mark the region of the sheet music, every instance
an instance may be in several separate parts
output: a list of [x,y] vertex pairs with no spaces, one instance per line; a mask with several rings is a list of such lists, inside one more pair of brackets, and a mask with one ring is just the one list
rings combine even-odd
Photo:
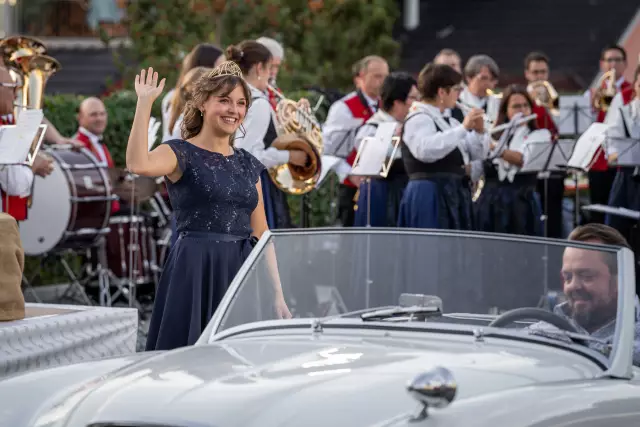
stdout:
[[20,164],[25,163],[31,147],[44,117],[42,110],[24,110],[21,113],[15,126],[4,127],[0,137],[0,163],[5,164]]
[[361,143],[359,154],[357,161],[352,170],[350,175],[369,176],[379,176],[381,172],[387,153],[388,143],[375,136],[364,138]]
[[586,171],[590,168],[594,157],[599,148],[603,147],[606,137],[606,130],[608,129],[608,125],[601,123],[592,123],[590,127],[582,134],[576,143],[572,154],[567,164],[569,167]]
[[329,172],[333,170],[339,176],[341,181],[347,176],[351,168],[345,160],[339,157],[328,155],[321,155],[321,163],[322,167],[320,176],[316,184],[316,188],[320,187],[326,178]]
[[585,132],[594,121],[595,118],[593,114],[589,99],[582,95],[561,95],[559,98],[559,116],[555,121],[560,134],[566,135],[575,134],[579,134]]

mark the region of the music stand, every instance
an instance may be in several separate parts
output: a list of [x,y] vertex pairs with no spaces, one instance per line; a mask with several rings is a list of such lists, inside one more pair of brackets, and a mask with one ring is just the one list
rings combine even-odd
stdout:
[[[364,138],[361,142],[355,157],[350,175],[360,176],[365,177],[367,185],[367,216],[366,227],[371,227],[371,178],[386,178],[400,143],[400,137],[393,136],[396,130],[397,125],[394,121],[387,123],[380,123],[374,136]],[[366,308],[369,308],[370,298],[370,286],[372,282],[370,278],[371,236],[367,232],[366,255],[366,297]],[[389,148],[388,141],[391,141],[392,149],[387,161]]]
[[578,172],[587,173],[591,168],[600,150],[604,150],[604,145],[606,137],[606,132],[609,126],[603,123],[592,123],[586,131],[579,137],[574,146],[570,157],[567,162],[566,169],[574,174],[576,184],[575,205],[574,210],[576,227],[579,223],[579,185]]

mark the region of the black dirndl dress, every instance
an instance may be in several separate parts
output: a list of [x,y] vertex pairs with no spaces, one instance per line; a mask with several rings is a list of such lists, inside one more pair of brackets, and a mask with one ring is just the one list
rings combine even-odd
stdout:
[[481,194],[474,204],[474,211],[476,218],[477,231],[535,236],[543,236],[542,213],[540,195],[536,192],[537,180],[537,173],[528,173],[516,174],[513,182],[506,180],[500,182],[494,165],[487,161],[484,168],[485,174],[485,184]]
[[147,350],[167,350],[194,344],[211,318],[231,282],[251,251],[255,240],[251,236],[250,218],[258,202],[258,194],[255,186],[264,167],[257,159],[243,149],[235,149],[233,155],[227,156],[205,150],[183,140],[172,140],[167,142],[176,154],[182,177],[175,183],[167,182],[170,199],[176,216],[178,236],[168,255],[157,289],[146,346]]
[[[261,175],[261,180],[263,195],[263,200],[269,229],[273,229],[292,228],[292,223],[288,202],[287,194],[285,193],[276,186],[269,175],[268,170],[265,169]],[[269,148],[274,140],[277,138],[277,132],[272,118],[264,138],[265,147]]]

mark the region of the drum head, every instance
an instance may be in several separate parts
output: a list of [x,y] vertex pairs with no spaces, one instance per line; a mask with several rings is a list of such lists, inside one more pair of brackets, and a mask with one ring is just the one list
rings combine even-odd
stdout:
[[61,168],[59,162],[54,162],[55,168],[51,174],[44,178],[36,176],[32,194],[32,204],[28,212],[28,218],[19,225],[21,239],[25,255],[40,255],[52,250],[62,238],[68,226],[71,213],[71,194],[65,174]]

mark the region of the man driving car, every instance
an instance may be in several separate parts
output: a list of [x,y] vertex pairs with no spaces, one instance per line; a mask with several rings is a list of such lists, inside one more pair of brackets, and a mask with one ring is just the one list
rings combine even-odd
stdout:
[[[613,342],[616,324],[618,292],[618,267],[615,254],[567,246],[563,254],[561,274],[566,301],[554,307],[553,312],[573,325],[578,332],[609,343]],[[598,223],[592,223],[576,227],[567,238],[572,241],[630,247],[624,237],[614,228]],[[640,304],[636,296],[635,305],[636,316],[633,361],[634,365],[640,365]],[[603,344],[595,341],[588,341],[589,346],[600,351],[605,350]],[[549,324],[542,322],[531,326],[532,329],[549,329]]]

